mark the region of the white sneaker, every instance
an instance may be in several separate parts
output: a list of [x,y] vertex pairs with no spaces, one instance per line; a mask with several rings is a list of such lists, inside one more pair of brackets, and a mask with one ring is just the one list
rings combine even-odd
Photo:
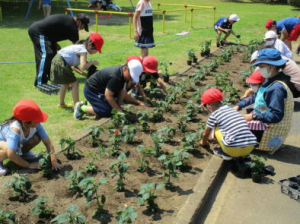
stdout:
[[228,160],[232,160],[232,157],[231,157],[225,153],[223,151],[221,148],[214,148],[213,150],[214,154],[220,157],[225,160],[230,161]]
[[37,155],[32,152],[28,151],[30,152],[24,153],[23,152],[23,155],[20,156],[25,160],[34,160],[38,158]]
[[9,171],[3,164],[4,163],[0,162],[0,176],[2,176],[6,175]]

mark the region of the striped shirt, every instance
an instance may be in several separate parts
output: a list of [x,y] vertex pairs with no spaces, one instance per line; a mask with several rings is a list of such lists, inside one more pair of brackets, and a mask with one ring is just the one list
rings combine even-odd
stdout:
[[245,147],[249,145],[257,145],[257,140],[250,130],[248,126],[246,121],[242,115],[234,109],[224,105],[212,113],[209,118],[207,122],[207,126],[212,129],[217,126],[220,130],[223,136],[222,142],[225,146],[230,147]]

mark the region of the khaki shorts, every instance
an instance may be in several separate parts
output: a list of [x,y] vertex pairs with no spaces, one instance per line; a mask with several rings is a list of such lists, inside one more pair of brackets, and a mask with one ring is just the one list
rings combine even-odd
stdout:
[[70,65],[67,64],[61,56],[57,54],[53,59],[51,65],[50,79],[53,83],[58,84],[69,84],[74,82],[77,80]]

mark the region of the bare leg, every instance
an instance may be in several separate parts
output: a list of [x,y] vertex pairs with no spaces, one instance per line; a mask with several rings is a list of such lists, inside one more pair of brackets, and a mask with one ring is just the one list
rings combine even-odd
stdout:
[[35,134],[28,142],[24,143],[23,147],[22,148],[22,152],[25,153],[29,152],[32,149],[36,146],[41,142],[41,138],[37,135],[39,134]]
[[86,113],[96,115],[95,111],[94,111],[92,106],[87,106],[86,109]]
[[141,48],[141,57],[142,59],[147,56],[148,56],[148,48]]
[[284,43],[288,46],[291,51],[292,51],[292,46],[291,41],[285,40],[284,39]]
[[61,85],[61,86],[59,94],[59,101],[60,105],[65,105],[65,101],[64,101],[67,89],[69,85],[70,84],[65,84]]
[[70,84],[72,87],[72,94],[74,106],[78,101],[79,103],[79,92],[78,88],[79,90],[79,85],[78,81],[76,81]]
[[0,141],[0,162],[1,162],[6,159],[8,158],[7,151],[7,142],[3,141]]
[[220,46],[220,41],[222,33],[221,31],[217,31],[217,36],[216,45],[219,46]]
[[224,37],[224,41],[226,41],[228,37],[231,33],[230,31],[226,33]]

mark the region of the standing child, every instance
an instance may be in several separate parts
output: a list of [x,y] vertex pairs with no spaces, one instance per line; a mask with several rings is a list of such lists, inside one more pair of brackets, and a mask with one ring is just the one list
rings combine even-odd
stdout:
[[[87,61],[87,53],[91,54],[101,53],[101,49],[103,45],[104,41],[100,34],[96,33],[91,33],[89,37],[85,40],[78,41],[77,44],[66,47],[60,50],[54,58],[51,65],[50,80],[57,84],[62,84],[60,90],[59,97],[59,101],[58,108],[64,108],[73,106],[64,102],[66,92],[69,86],[72,86],[72,93],[73,101],[74,105],[79,101],[78,82],[73,72],[73,70],[81,75],[86,77],[88,75],[82,70],[87,70],[90,66],[94,65],[98,65],[98,61]],[[77,66],[80,65],[80,68]],[[73,66],[73,69],[70,67]]]
[[51,12],[51,0],[39,0],[39,3],[38,10],[40,10],[42,4],[43,9],[44,17],[50,16]]
[[141,48],[141,57],[142,59],[146,56],[148,55],[148,48],[150,48],[155,47],[153,33],[153,20],[152,7],[150,1],[151,0],[139,0],[136,9],[133,19],[134,28],[134,32],[135,46]]
[[[49,115],[42,111],[39,107],[34,101],[30,100],[20,100],[16,105],[13,110],[13,116],[5,121],[0,126],[0,176],[7,174],[10,171],[5,167],[3,165],[3,161],[8,158],[20,166],[31,169],[40,169],[39,164],[35,162],[30,163],[25,160],[35,159],[37,158],[35,154],[29,151],[41,142],[42,140],[48,152],[54,153],[55,151],[53,146],[44,128],[40,123],[46,121]],[[62,168],[63,166],[57,162],[55,154],[51,154],[50,156],[53,169],[57,170]]]
[[208,145],[208,140],[209,134],[213,131],[216,138],[221,147],[221,150],[214,150],[214,153],[226,160],[230,160],[234,157],[245,157],[250,154],[254,147],[257,143],[256,138],[252,133],[249,128],[246,121],[242,115],[234,109],[222,104],[223,96],[222,92],[219,89],[211,88],[204,92],[201,98],[201,105],[204,106],[211,115],[208,119],[205,130],[204,130],[202,139],[200,143],[202,145]]

